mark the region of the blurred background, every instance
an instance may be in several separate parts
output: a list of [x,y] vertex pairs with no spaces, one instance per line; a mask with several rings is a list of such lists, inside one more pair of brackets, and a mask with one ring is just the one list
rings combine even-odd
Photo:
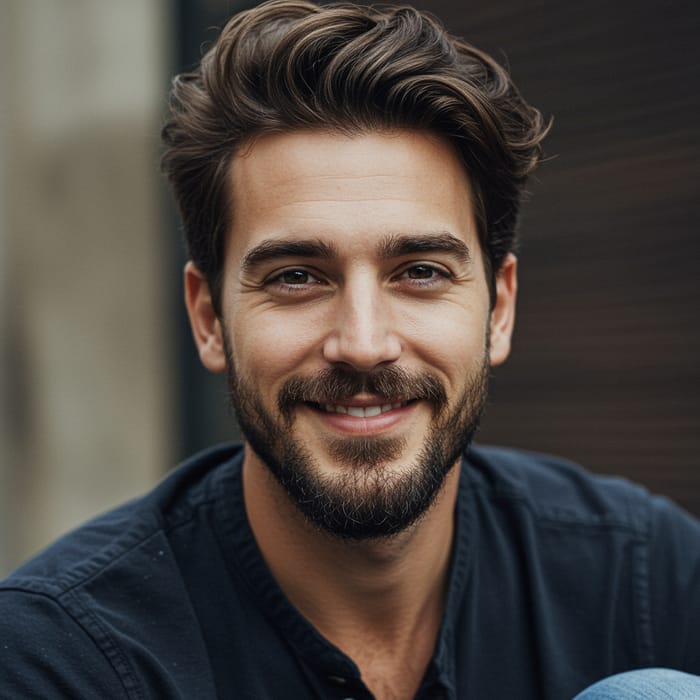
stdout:
[[[160,129],[171,75],[194,66],[228,15],[253,4],[221,0],[1,0],[0,5],[0,576],[81,520],[146,490],[188,453],[238,434],[227,408],[223,381],[199,368],[181,305],[182,242],[174,207],[158,171]],[[700,514],[699,228],[700,168],[700,6],[693,0],[579,0],[567,4],[556,0],[436,0],[414,3],[439,15],[450,29],[508,64],[524,96],[556,120],[546,147],[550,160],[541,168],[522,218],[521,280],[518,324],[512,360],[494,374],[491,400],[479,440],[558,453],[601,473],[624,475]]]

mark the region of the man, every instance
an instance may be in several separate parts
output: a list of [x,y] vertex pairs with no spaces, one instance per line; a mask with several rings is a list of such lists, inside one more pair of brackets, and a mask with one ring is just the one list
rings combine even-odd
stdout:
[[700,604],[693,590],[700,578],[700,525],[675,507],[623,482],[595,478],[555,458],[470,445],[485,403],[488,373],[509,356],[517,287],[514,238],[521,187],[539,160],[547,126],[491,58],[446,34],[436,21],[411,9],[383,10],[282,0],[234,17],[196,71],[175,80],[163,162],[181,209],[191,259],[185,270],[186,303],[200,357],[208,370],[227,373],[232,401],[247,442],[212,449],[187,461],[150,494],[78,529],[7,579],[0,594],[1,657],[0,696],[127,698],[569,698],[604,676],[641,667],[662,666],[695,673],[700,669]]

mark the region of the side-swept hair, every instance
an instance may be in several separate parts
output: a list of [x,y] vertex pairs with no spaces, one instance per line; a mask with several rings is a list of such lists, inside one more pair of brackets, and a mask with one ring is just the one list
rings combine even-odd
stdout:
[[542,157],[541,142],[549,128],[538,111],[524,102],[505,69],[484,53],[464,41],[450,36],[434,17],[409,7],[370,7],[341,3],[321,7],[304,0],[273,0],[232,17],[195,71],[177,76],[173,81],[169,115],[161,134],[166,147],[161,164],[172,185],[182,217],[189,256],[208,280],[215,308],[219,312],[225,237],[230,223],[229,167],[234,154],[256,134],[315,128],[348,134],[405,128],[427,129],[446,137],[457,150],[470,177],[475,197],[474,205],[492,298],[495,276],[506,254],[514,248],[519,205],[525,181]]

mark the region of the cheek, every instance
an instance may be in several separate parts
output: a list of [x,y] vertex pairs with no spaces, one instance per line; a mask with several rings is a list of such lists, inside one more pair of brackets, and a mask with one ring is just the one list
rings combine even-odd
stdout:
[[234,331],[232,340],[234,360],[239,371],[243,373],[261,389],[286,378],[293,373],[303,372],[305,368],[319,353],[320,340],[319,335],[320,324],[306,320],[302,322],[292,314],[279,312],[256,315],[242,313],[235,317],[233,325]]
[[488,320],[488,315],[475,309],[453,308],[422,315],[408,319],[407,327],[411,346],[422,361],[444,374],[451,384],[458,386],[482,363],[485,354]]

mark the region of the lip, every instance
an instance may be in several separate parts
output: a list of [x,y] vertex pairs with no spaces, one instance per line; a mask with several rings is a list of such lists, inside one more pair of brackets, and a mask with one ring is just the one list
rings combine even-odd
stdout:
[[[357,417],[345,413],[329,412],[312,405],[306,405],[309,409],[322,423],[325,427],[335,432],[358,436],[370,436],[380,434],[393,429],[408,418],[420,403],[415,401],[374,416]],[[380,405],[377,401],[359,400],[355,399],[341,402],[343,406],[350,406],[367,408]],[[381,405],[398,402],[390,402],[384,399]]]

